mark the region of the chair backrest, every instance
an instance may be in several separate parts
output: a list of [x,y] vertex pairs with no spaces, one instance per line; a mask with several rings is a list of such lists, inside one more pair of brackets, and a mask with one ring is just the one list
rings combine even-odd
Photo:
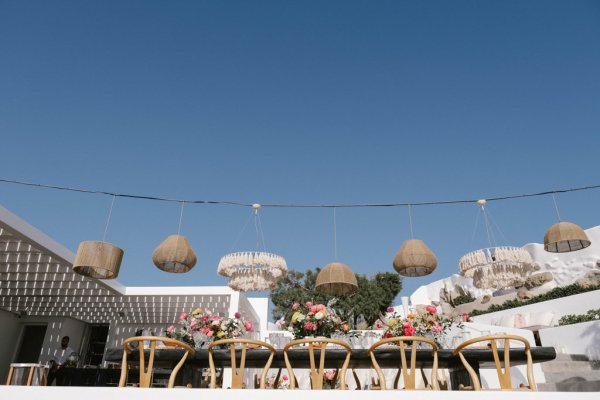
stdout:
[[[506,390],[513,390],[510,373],[510,349],[511,351],[510,341],[512,340],[520,342],[524,345],[523,349],[525,353],[527,361],[527,371],[528,387],[521,387],[520,390],[527,389],[537,392],[537,386],[534,380],[531,351],[529,342],[523,337],[515,335],[501,334],[497,334],[470,339],[462,343],[455,349],[454,354],[459,356],[463,364],[468,371],[472,381],[474,390],[481,390],[481,384],[477,373],[474,369],[468,362],[462,352],[466,348],[474,344],[481,343],[485,343],[485,348],[490,347],[493,353],[494,361],[501,389]],[[503,341],[503,361],[501,361],[498,349],[498,341]]]
[[[137,336],[123,340],[123,347],[124,349],[123,354],[119,387],[124,387],[126,384],[128,370],[127,359],[127,355],[134,350],[130,345],[137,342],[137,348],[139,352],[139,370],[140,374],[139,383],[139,387],[146,388],[150,387],[152,379],[152,372],[154,363],[154,359],[157,343],[171,347],[184,350],[182,358],[174,368],[171,373],[168,383],[168,388],[173,388],[177,374],[185,362],[189,354],[193,354],[196,352],[189,345],[178,340],[164,337],[146,336]],[[144,342],[149,343],[149,352],[147,364],[144,350]]]
[[[346,372],[351,356],[352,350],[348,343],[337,339],[321,338],[306,338],[289,342],[284,348],[284,359],[288,371],[290,382],[290,389],[297,388],[296,379],[292,366],[290,362],[288,353],[291,348],[303,346],[302,349],[309,352],[310,372],[310,378],[311,388],[319,390],[323,389],[323,385],[325,370],[325,359],[328,346],[335,346],[339,349],[346,350],[345,358],[342,367],[336,373],[334,380],[339,377],[340,387],[343,390],[347,388],[345,380]],[[317,369],[315,361],[315,351],[319,352],[319,365]]]
[[[372,364],[377,373],[381,390],[385,390],[387,387],[386,381],[382,370],[378,363],[375,350],[384,345],[391,346],[398,349],[400,353],[400,364],[394,382],[393,388],[398,389],[399,378],[402,374],[404,385],[404,389],[412,390],[416,389],[416,369],[417,351],[419,344],[424,343],[431,347],[432,357],[431,389],[439,390],[437,375],[438,361],[438,357],[437,352],[438,348],[436,344],[433,340],[422,337],[410,336],[401,336],[382,339],[371,346],[368,352],[371,358]],[[410,346],[410,364],[407,362],[406,349]]]
[[46,386],[47,384],[48,367],[45,365],[37,363],[12,363],[10,366],[6,385],[24,385],[29,386],[33,385],[38,386]]
[[[248,350],[265,348],[270,351],[270,355],[263,369],[260,382],[260,388],[264,390],[266,383],[266,377],[276,352],[275,348],[268,343],[256,340],[248,339],[223,339],[212,342],[208,348],[209,360],[209,364],[211,372],[211,377],[210,388],[217,388],[216,375],[216,370],[213,353],[214,349],[219,347],[224,348],[229,347],[231,358],[232,384],[232,389],[239,389],[243,388],[244,376],[244,371],[246,359],[246,354]],[[237,354],[239,350],[240,354],[239,369],[238,367]]]

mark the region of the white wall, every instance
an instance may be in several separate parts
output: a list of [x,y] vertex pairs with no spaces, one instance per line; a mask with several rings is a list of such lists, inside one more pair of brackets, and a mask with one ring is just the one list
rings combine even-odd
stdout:
[[568,325],[540,330],[540,337],[543,346],[552,346],[556,348],[557,352],[571,354],[584,354],[591,360],[600,360],[600,321],[590,321],[583,323]]
[[19,338],[18,334],[20,328],[19,317],[11,313],[1,310],[0,311],[0,323],[2,335],[0,342],[0,384],[5,383],[8,375],[9,364],[13,361],[15,354]]
[[269,298],[247,298],[248,301],[255,314],[253,322],[255,326],[255,330],[260,332],[261,340],[265,340],[268,335],[267,331]]
[[588,310],[600,308],[600,290],[588,292],[533,304],[485,314],[479,316],[473,317],[474,321],[479,323],[490,324],[494,321],[504,316],[508,316],[518,314],[526,314],[546,312],[552,312],[556,321],[562,316],[570,314],[585,314]]

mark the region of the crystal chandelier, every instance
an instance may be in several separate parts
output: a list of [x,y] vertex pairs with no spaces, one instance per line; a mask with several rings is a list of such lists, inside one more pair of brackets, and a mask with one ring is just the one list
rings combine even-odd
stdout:
[[[236,252],[223,256],[220,261],[217,270],[219,274],[230,278],[228,286],[237,291],[262,291],[271,289],[275,286],[277,279],[286,276],[288,269],[285,259],[278,255],[258,250],[256,251]],[[253,204],[255,225],[257,236],[257,248],[259,247],[261,230],[259,221],[258,212],[261,207],[261,204]]]

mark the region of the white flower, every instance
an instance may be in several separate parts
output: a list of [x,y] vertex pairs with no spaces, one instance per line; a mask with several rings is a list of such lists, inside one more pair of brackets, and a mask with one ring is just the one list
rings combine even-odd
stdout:
[[324,318],[325,315],[320,311],[315,314],[315,318],[316,320],[320,320]]

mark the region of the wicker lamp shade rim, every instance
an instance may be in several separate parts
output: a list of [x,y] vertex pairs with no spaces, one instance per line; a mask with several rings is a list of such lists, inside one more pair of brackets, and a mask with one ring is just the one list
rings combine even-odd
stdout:
[[74,272],[87,277],[98,279],[115,279],[118,275],[124,252],[121,248],[111,243],[99,241],[85,241],[80,243],[73,265]]
[[569,222],[561,221],[551,226],[546,233],[544,237],[544,249],[549,252],[555,253],[559,253],[575,251],[583,249],[591,245],[591,241],[583,229],[577,225]]
[[170,235],[167,239],[160,244],[154,251],[152,255],[153,262],[156,267],[164,271],[174,273],[184,273],[190,271],[195,265],[197,261],[197,258],[189,242],[185,236],[181,235]]
[[358,287],[356,276],[352,270],[345,264],[337,262],[332,262],[334,263],[327,264],[319,273],[316,280],[315,287],[317,290],[323,293],[337,295],[353,293]]

